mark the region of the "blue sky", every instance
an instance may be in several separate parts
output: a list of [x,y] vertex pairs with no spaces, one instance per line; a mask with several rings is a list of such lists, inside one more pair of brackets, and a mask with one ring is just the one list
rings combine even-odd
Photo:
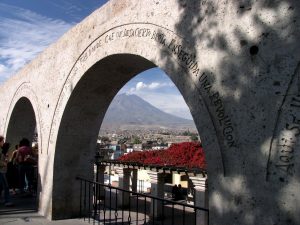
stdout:
[[[68,30],[95,10],[103,5],[107,0],[15,0],[0,0],[0,83],[4,82],[26,64],[30,61],[48,46],[53,43]],[[164,72],[158,68],[154,68],[140,74],[128,82],[122,89],[120,93],[136,94],[152,104],[166,112],[186,118],[191,118],[189,110],[181,95],[176,87]]]

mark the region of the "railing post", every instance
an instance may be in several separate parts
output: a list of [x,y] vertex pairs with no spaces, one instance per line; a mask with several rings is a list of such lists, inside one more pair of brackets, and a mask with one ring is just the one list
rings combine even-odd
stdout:
[[[129,191],[130,185],[130,178],[131,170],[127,168],[124,168],[116,167],[116,172],[118,173],[119,179],[119,188]],[[118,201],[118,206],[121,207],[128,207],[129,205],[130,196],[129,192],[121,191],[123,192],[119,192]]]
[[[104,184],[105,179],[104,175],[106,167],[105,165],[100,164],[98,165],[97,166],[97,171],[96,178],[96,182],[103,184]],[[104,193],[105,191],[104,186],[100,185],[101,186],[98,186],[97,190],[98,194],[97,192],[98,197],[102,200],[104,197]]]
[[133,192],[137,192],[137,186],[138,178],[137,180],[138,176],[138,170],[136,169],[132,169],[131,183],[132,185],[131,184],[132,190]]
[[[152,171],[148,171],[148,174],[150,178],[151,184],[151,195],[155,197],[162,198],[164,198],[164,180],[165,176],[163,173],[159,173]],[[151,199],[151,211],[150,218],[151,216],[153,220],[160,219],[162,219],[163,215],[162,206],[163,208],[163,201]]]
[[[201,177],[195,176],[197,177],[190,177],[190,179],[193,183],[195,192],[194,195],[194,205],[198,207],[205,208],[207,209],[208,207],[208,199],[207,182],[207,178],[205,177]],[[200,210],[196,210],[196,224],[199,225],[208,225],[208,213],[205,211]]]

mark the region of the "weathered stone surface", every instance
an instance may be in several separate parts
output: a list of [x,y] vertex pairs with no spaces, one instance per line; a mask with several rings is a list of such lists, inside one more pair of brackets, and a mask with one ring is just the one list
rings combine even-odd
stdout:
[[[300,60],[299,29],[299,0],[265,1],[221,1],[121,0],[112,0],[72,29],[13,77],[0,87],[0,131],[14,143],[24,133],[31,134],[35,119],[39,136],[40,156],[39,168],[40,178],[40,212],[52,219],[72,217],[78,215],[78,185],[75,180],[76,176],[91,177],[94,145],[103,117],[111,100],[122,86],[139,72],[157,66],[167,73],[181,92],[189,106],[204,145],[208,163],[210,224],[300,224],[300,164],[299,137],[300,128],[299,65]],[[20,110],[24,106],[24,116],[20,118]],[[26,125],[29,129],[18,130]]]

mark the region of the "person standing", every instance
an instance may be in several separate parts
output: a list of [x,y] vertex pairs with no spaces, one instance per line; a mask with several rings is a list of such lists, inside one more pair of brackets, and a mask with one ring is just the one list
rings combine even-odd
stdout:
[[177,184],[175,184],[172,189],[172,197],[174,201],[175,199],[175,201],[179,199],[177,199],[178,197],[178,188]]
[[184,199],[183,190],[181,184],[179,184],[178,187],[178,195],[177,200],[183,200]]
[[18,170],[17,157],[18,145],[16,145],[11,158],[7,165],[7,173],[6,175],[9,187],[13,191],[13,195],[16,194],[16,189],[20,188],[19,187],[19,174]]
[[30,143],[28,139],[24,138],[20,141],[19,146],[19,148],[17,152],[17,157],[19,168],[19,182],[20,192],[24,194],[25,184],[25,177],[26,177],[28,184],[28,189],[31,193],[32,192],[33,184],[33,167],[32,163],[30,159],[31,159],[33,155],[32,148],[30,147]]
[[10,145],[8,144],[10,143],[4,143],[4,137],[2,136],[0,136],[0,146],[2,149],[2,151],[0,155],[0,194],[1,196],[2,190],[3,188],[4,190],[4,202],[5,206],[12,206],[13,204],[10,200],[10,196],[8,183],[6,178],[7,166],[7,161],[8,161],[7,157],[7,153]]

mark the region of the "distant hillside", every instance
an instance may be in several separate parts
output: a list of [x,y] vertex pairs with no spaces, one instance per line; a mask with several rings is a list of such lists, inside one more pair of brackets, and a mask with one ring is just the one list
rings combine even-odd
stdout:
[[108,111],[106,113],[101,129],[107,130],[114,129],[154,129],[162,128],[169,129],[196,129],[193,121],[172,115],[164,112],[150,104],[141,98],[135,95],[130,95],[122,94],[116,96],[109,107]]

